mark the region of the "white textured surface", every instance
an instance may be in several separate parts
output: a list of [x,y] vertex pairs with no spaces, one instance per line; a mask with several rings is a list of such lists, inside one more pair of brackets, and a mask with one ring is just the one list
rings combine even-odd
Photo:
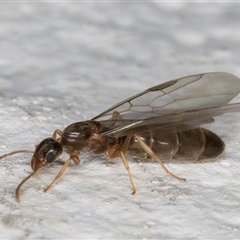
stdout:
[[[224,71],[240,76],[240,26],[239,3],[123,3],[33,3],[1,3],[0,10],[0,155],[15,149],[32,148],[41,140],[51,135],[56,128],[62,129],[72,122],[89,119],[119,101],[144,89],[168,80],[192,74],[211,71]],[[196,239],[217,238],[240,238],[240,173],[240,131],[239,114],[233,114],[219,119],[210,127],[223,138],[227,146],[225,155],[217,162],[201,164],[167,164],[173,172],[188,179],[186,183],[180,182],[166,175],[157,163],[137,162],[129,162],[138,193],[132,197],[126,171],[119,160],[112,164],[103,157],[93,157],[86,153],[81,156],[82,164],[78,166],[71,166],[54,187],[46,194],[42,192],[62,165],[57,163],[41,172],[38,176],[25,184],[21,192],[21,204],[16,203],[14,197],[15,186],[31,171],[29,164],[30,155],[16,155],[0,161],[0,238],[22,239],[45,238],[95,238],[99,239],[116,238],[192,238]]]

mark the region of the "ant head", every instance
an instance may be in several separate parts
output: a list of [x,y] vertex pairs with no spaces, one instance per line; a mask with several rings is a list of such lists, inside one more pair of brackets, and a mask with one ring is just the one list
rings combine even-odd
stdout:
[[42,167],[47,165],[55,161],[62,153],[63,149],[60,143],[55,140],[52,138],[46,138],[38,144],[34,152],[33,156],[31,160],[31,166],[34,172],[41,168]]

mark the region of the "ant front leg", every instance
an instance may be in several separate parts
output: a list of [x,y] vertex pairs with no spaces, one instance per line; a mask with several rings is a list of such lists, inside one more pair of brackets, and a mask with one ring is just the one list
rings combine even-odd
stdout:
[[[62,131],[58,129],[56,130],[55,130],[52,136],[53,139],[57,141],[59,141],[59,140],[61,137],[62,135]],[[57,137],[58,134],[60,136],[60,138],[58,138]]]
[[79,151],[75,151],[71,153],[68,159],[64,164],[58,173],[49,185],[44,190],[44,192],[47,192],[52,186],[63,174],[66,170],[70,162],[72,161],[75,163],[73,164],[79,165],[80,163],[79,155]]

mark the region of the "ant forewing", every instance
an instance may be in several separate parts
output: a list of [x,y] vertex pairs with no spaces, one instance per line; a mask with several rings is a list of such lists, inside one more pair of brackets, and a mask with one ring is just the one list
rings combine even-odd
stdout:
[[[228,73],[222,73],[214,72],[189,76],[167,82],[148,89],[115,105],[94,118],[88,121],[74,123],[66,127],[63,131],[57,130],[53,133],[52,137],[45,139],[38,144],[33,154],[31,161],[31,165],[33,172],[22,181],[17,187],[15,192],[16,200],[19,201],[19,190],[24,183],[43,167],[52,163],[58,159],[64,150],[70,156],[57,175],[44,191],[48,191],[50,188],[64,172],[71,161],[77,165],[80,163],[79,154],[84,149],[94,154],[103,154],[109,158],[121,158],[128,173],[133,195],[136,191],[125,154],[144,159],[151,158],[157,161],[168,174],[177,179],[182,180],[186,179],[172,174],[163,163],[174,159],[184,162],[189,162],[212,161],[221,156],[224,150],[225,146],[224,142],[214,133],[206,129],[199,127],[203,124],[209,123],[214,121],[213,117],[230,112],[236,112],[240,111],[240,103],[229,103],[240,91],[240,80],[235,76]],[[0,157],[1,158],[20,152],[33,152],[30,150],[19,150],[4,155]]]

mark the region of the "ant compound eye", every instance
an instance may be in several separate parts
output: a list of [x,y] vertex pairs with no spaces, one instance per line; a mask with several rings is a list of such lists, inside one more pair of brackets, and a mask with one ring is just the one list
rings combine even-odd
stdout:
[[45,160],[46,162],[51,163],[55,160],[55,154],[51,149],[50,151],[46,153]]

